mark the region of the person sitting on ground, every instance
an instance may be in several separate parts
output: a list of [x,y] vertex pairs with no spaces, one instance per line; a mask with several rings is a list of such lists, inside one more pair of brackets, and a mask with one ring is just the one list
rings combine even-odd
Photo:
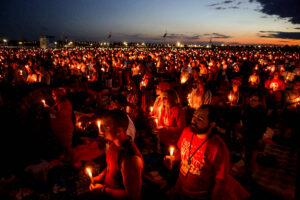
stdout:
[[92,191],[99,194],[99,193],[109,198],[120,199],[141,199],[142,174],[143,170],[143,161],[142,156],[140,152],[134,142],[127,137],[126,132],[129,122],[126,113],[120,110],[113,110],[106,114],[103,120],[102,130],[104,133],[105,139],[110,143],[108,151],[106,158],[107,167],[97,176],[93,178],[94,184],[92,183],[89,188]]

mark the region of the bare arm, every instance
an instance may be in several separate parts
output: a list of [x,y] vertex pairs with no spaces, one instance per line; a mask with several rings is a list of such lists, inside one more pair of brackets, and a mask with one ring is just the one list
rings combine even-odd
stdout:
[[123,179],[124,189],[119,189],[105,188],[105,193],[115,198],[120,199],[128,198],[129,199],[141,199],[141,191],[142,179],[143,163],[141,158],[137,156],[127,157],[122,163],[121,166],[121,171]]
[[97,176],[93,177],[93,180],[97,182],[103,182],[103,181],[105,177],[107,168],[106,168]]

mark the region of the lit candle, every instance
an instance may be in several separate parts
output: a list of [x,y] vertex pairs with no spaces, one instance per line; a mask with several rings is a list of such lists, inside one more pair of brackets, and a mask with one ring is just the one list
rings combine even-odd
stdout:
[[181,79],[181,84],[184,84],[187,80],[185,76],[182,76]]
[[20,74],[22,77],[23,72],[24,71],[20,70]]
[[174,147],[171,146],[170,149],[170,156],[173,156],[174,152]]
[[98,119],[97,124],[99,132],[99,135],[101,135],[101,121],[99,120]]
[[158,127],[158,119],[155,119],[156,127],[157,129]]
[[150,113],[152,116],[153,112],[153,107],[151,105],[150,109]]
[[94,182],[91,169],[87,167],[86,170],[87,175],[90,177],[92,185],[93,183],[94,185]]
[[228,97],[229,101],[231,105],[233,104],[234,96],[233,94],[229,94]]
[[171,146],[170,149],[170,159],[171,167],[173,164],[173,157],[174,151],[174,147]]
[[80,130],[82,128],[81,124],[83,123],[79,122],[78,121],[77,126]]
[[48,106],[47,105],[45,100],[43,99],[40,101],[42,102],[44,107]]

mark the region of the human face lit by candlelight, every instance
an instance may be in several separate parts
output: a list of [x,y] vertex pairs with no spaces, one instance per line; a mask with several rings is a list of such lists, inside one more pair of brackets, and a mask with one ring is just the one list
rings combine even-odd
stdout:
[[210,126],[210,123],[208,118],[209,112],[209,110],[207,109],[198,108],[200,109],[196,110],[193,116],[191,123],[191,131],[195,134],[201,134],[205,133],[209,130]]

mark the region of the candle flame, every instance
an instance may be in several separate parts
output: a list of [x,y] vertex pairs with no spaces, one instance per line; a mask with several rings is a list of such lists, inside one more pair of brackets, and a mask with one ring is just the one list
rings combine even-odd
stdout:
[[158,119],[155,119],[156,126],[158,127]]
[[94,183],[93,178],[92,172],[90,168],[87,167],[86,170],[86,174],[90,177],[92,184]]
[[174,147],[170,147],[170,156],[173,156],[174,152]]
[[152,114],[153,110],[153,107],[150,107],[150,111]]
[[98,120],[97,123],[98,129],[100,134],[101,132],[101,120]]
[[47,105],[45,100],[43,98],[41,101],[45,107]]

